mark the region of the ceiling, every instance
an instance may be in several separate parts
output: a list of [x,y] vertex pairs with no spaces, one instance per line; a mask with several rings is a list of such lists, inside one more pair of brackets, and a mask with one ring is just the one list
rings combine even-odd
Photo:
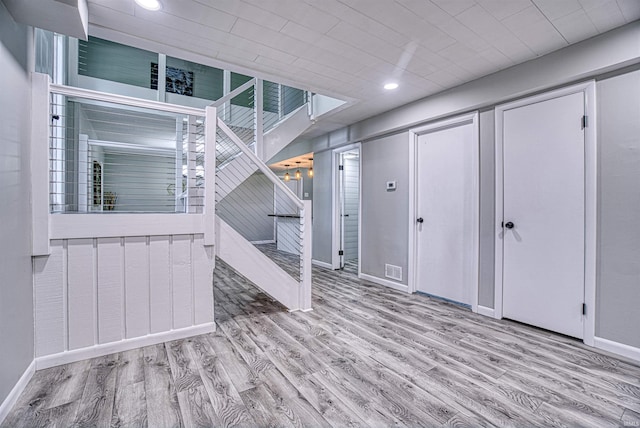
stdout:
[[301,155],[295,157],[280,161],[269,165],[271,169],[278,171],[282,171],[289,170],[292,172],[299,168],[307,168],[313,165],[313,153],[309,153]]
[[[640,0],[161,0],[163,7],[160,12],[151,12],[138,7],[133,0],[88,0],[90,34],[231,70],[250,74],[349,101],[344,108],[319,120],[311,134],[329,131],[540,56],[602,33],[640,18]],[[400,84],[397,90],[387,91],[381,86],[392,79]]]

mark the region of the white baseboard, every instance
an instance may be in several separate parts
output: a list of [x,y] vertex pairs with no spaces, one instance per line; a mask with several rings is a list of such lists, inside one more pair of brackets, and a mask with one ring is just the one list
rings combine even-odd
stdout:
[[34,374],[36,369],[36,364],[34,359],[30,364],[5,399],[0,405],[0,425],[2,423],[8,414],[12,409],[17,401],[21,393],[22,393]]
[[381,285],[394,289],[405,292],[409,292],[408,286],[403,284],[398,283],[385,279],[380,278],[366,274],[360,272],[359,278]]
[[317,266],[333,270],[333,266],[329,263],[324,262],[320,261],[314,259],[313,261],[312,259],[312,264]]
[[597,337],[594,337],[594,347],[620,355],[640,363],[640,348],[635,347],[606,339]]
[[213,332],[217,329],[214,322],[200,325],[184,328],[133,338],[111,343],[97,345],[90,347],[39,357],[35,359],[36,369],[39,370],[86,359],[94,358],[118,352],[121,352],[137,348],[185,338],[197,335]]
[[480,305],[477,306],[477,310],[476,312],[481,315],[493,318],[495,318],[495,310],[492,308],[485,307]]

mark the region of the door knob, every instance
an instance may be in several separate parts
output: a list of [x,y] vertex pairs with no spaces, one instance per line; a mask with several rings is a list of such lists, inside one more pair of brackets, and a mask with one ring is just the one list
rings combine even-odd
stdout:
[[424,221],[425,220],[421,217],[420,217],[416,219],[417,223],[423,223]]
[[505,223],[504,226],[505,228],[509,229],[513,229],[515,225],[513,224],[515,223],[508,221],[510,222]]

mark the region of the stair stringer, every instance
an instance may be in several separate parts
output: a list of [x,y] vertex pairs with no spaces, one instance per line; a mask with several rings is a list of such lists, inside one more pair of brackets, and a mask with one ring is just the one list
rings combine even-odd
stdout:
[[300,309],[299,300],[301,289],[300,283],[292,278],[288,273],[270,259],[220,218],[216,216],[215,222],[216,226],[216,255],[263,291],[292,311]]

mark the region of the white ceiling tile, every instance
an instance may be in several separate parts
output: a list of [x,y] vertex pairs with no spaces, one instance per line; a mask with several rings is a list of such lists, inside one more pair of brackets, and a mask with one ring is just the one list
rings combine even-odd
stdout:
[[481,37],[490,42],[507,37],[513,37],[513,34],[502,23],[480,6],[476,5],[459,14],[456,18],[459,21],[475,33],[482,36]]
[[575,12],[552,21],[554,25],[567,41],[571,43],[575,43],[581,41],[598,34],[598,31],[587,15],[587,14],[582,8]]
[[547,19],[528,26],[520,28],[514,31],[517,37],[539,56],[561,48],[567,46],[568,43],[553,25]]
[[338,18],[322,11],[309,4],[296,0],[242,0],[267,11],[270,11],[279,15],[283,18],[296,22],[301,25],[323,34],[339,22]]
[[605,3],[587,10],[587,14],[600,33],[608,31],[618,26],[625,24],[626,21],[622,12],[618,6],[618,3],[614,0],[610,0]]
[[475,0],[432,0],[435,4],[452,16],[454,16],[470,8],[476,4]]
[[229,31],[235,22],[237,17],[219,10],[208,7],[199,3],[192,2],[185,5],[184,2],[180,2],[176,0],[164,0],[162,10],[162,12],[170,14],[180,18],[206,25],[206,26],[218,29],[222,31]]
[[626,22],[631,22],[640,19],[640,1],[636,0],[617,0],[618,5],[623,13]]
[[542,13],[551,21],[570,14],[582,9],[582,7],[578,0],[533,0]]
[[[230,14],[253,22],[267,28],[278,31],[286,24],[287,20],[271,12],[254,6],[243,1],[235,0],[216,0],[214,3],[209,0],[192,0],[196,3],[199,3]],[[183,0],[179,0],[181,4],[188,3]]]
[[404,46],[410,39],[405,35],[393,28],[371,18],[357,10],[342,3],[337,0],[303,0],[319,9],[331,14],[348,23],[364,31],[376,34],[381,38],[397,46]]
[[579,0],[580,3],[584,9],[588,11],[589,10],[598,7],[602,6],[610,1],[611,0]]
[[400,57],[402,49],[379,38],[374,35],[353,27],[345,22],[341,22],[327,32],[326,35],[354,47],[362,50],[372,55],[382,59],[390,59],[392,62]]
[[531,6],[531,0],[478,0],[478,3],[488,12],[498,20],[502,20]]
[[288,21],[285,25],[280,31],[281,33],[291,37],[305,43],[313,44],[323,37],[323,34],[312,30],[307,27],[304,27],[292,21]]
[[[484,39],[453,17],[450,20],[440,23],[438,27],[456,41],[464,44],[477,52],[484,50],[490,46]],[[434,50],[428,45],[424,45],[429,49]]]
[[446,59],[454,63],[461,62],[469,58],[477,55],[477,52],[469,48],[465,45],[461,43],[457,43],[453,45],[436,52],[441,56]]
[[424,20],[433,24],[437,24],[443,21],[450,19],[452,16],[444,10],[430,1],[431,0],[396,0],[396,2],[403,6]]
[[503,23],[512,31],[537,24],[538,22],[546,19],[542,13],[538,9],[535,5],[533,5],[503,20]]
[[514,65],[514,61],[495,47],[492,47],[488,49],[479,53],[480,56],[490,62],[495,67],[501,69],[509,67]]

